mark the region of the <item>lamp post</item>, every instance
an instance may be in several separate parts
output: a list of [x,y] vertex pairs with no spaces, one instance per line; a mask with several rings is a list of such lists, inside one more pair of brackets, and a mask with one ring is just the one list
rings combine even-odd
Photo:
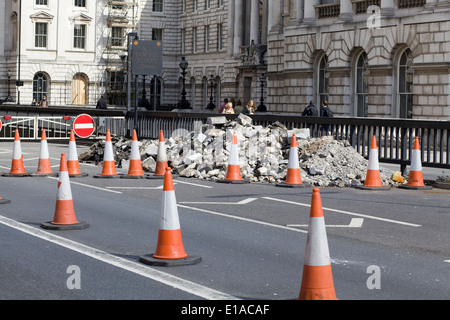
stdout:
[[264,73],[262,73],[259,78],[260,83],[261,91],[260,105],[257,107],[257,111],[262,112],[268,111],[265,105],[264,104],[264,94],[263,96],[264,90],[264,84],[266,80],[266,77]]
[[213,102],[213,89],[215,82],[215,81],[212,74],[209,80],[211,93],[210,91],[210,101],[208,105],[207,104],[207,109],[211,109],[211,110],[215,108],[215,104]]
[[12,102],[13,100],[11,96],[10,87],[10,81],[12,74],[13,73],[9,70],[7,71],[8,83],[8,92],[6,100],[8,102]]
[[182,70],[182,84],[181,99],[178,103],[178,107],[182,109],[189,109],[190,107],[190,103],[186,100],[186,96],[185,83],[186,70],[188,66],[188,62],[185,57],[182,57],[179,66]]

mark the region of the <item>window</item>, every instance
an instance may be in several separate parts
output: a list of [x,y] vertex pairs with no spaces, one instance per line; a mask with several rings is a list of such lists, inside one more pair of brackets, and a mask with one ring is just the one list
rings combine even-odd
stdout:
[[413,61],[412,54],[410,49],[405,49],[400,56],[398,67],[398,97],[397,101],[398,105],[399,115],[400,118],[412,118],[413,96],[412,92],[413,82]]
[[153,28],[152,31],[152,40],[163,40],[163,29],[161,29]]
[[182,29],[181,32],[181,52],[184,54],[186,51],[186,29]]
[[124,28],[120,27],[112,27],[111,32],[111,46],[118,46],[120,47],[124,45]]
[[188,0],[182,0],[182,13],[186,13],[186,8],[187,6],[186,1]]
[[38,23],[38,21],[35,25],[35,47],[40,48],[46,48],[47,46],[47,23]]
[[320,103],[324,100],[328,100],[328,90],[329,80],[328,63],[328,59],[326,55],[325,55],[320,59],[319,63],[318,74],[318,103]]
[[38,5],[48,5],[47,0],[36,0],[35,4]]
[[163,0],[153,0],[153,12],[163,12]]
[[86,7],[86,0],[75,0],[74,6],[77,7]]
[[197,51],[197,27],[195,27],[193,28],[193,32],[192,41],[193,41],[192,45],[193,49],[193,53],[196,53]]
[[198,0],[194,0],[194,11],[198,11]]
[[78,24],[77,23],[74,27],[74,48],[83,49],[85,49],[86,35],[86,25]]
[[359,56],[356,63],[355,78],[355,89],[356,117],[368,117],[368,79],[369,75],[367,57],[366,53],[362,52]]
[[205,26],[204,31],[204,42],[205,42],[204,46],[204,50],[205,52],[209,52],[210,48],[209,43],[210,32],[210,28],[209,26]]
[[217,50],[220,51],[223,49],[223,24],[221,23],[220,22],[217,26]]
[[211,7],[211,0],[205,0],[205,10],[208,9],[212,8]]
[[48,81],[46,76],[42,73],[36,73],[33,79],[33,99],[35,99],[39,103],[45,95],[46,99],[48,96],[48,92],[47,85]]

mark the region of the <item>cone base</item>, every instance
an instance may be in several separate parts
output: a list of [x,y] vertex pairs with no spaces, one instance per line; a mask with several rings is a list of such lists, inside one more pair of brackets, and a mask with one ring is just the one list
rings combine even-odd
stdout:
[[0,204],[4,204],[11,203],[11,200],[5,199],[0,199]]
[[155,259],[154,254],[150,254],[146,255],[140,256],[139,261],[143,263],[148,265],[159,266],[165,266],[169,267],[172,266],[176,266],[191,265],[200,263],[202,259],[200,256],[192,255],[188,255],[187,257],[179,259],[164,259],[156,258]]
[[74,224],[54,224],[53,222],[49,222],[41,223],[41,227],[45,229],[52,230],[69,230],[84,229],[90,226],[89,225],[87,222],[83,221],[79,221],[78,223]]
[[1,176],[8,177],[26,177],[31,176],[27,173],[4,173],[2,174],[1,175]]
[[85,177],[89,175],[86,173],[80,173],[78,174],[69,174],[70,179],[71,178],[76,177]]
[[100,175],[95,175],[92,177],[97,178],[118,178],[122,175],[119,174],[113,175],[106,175],[98,174]]
[[277,187],[282,187],[299,188],[310,187],[310,185],[306,183],[298,184],[290,184],[284,182],[276,184]]
[[120,177],[120,178],[127,179],[145,179],[146,177],[146,175],[123,175],[121,176]]
[[385,186],[377,187],[372,187],[361,185],[359,186],[354,187],[358,189],[369,190],[375,190],[373,191],[379,190],[383,191],[392,189],[389,187],[383,187]]
[[432,186],[411,186],[404,184],[406,185],[399,185],[398,188],[404,189],[421,190],[431,190],[432,188]]
[[[149,179],[164,179],[164,175],[146,175],[146,178]],[[177,176],[176,174],[172,174],[172,176]]]

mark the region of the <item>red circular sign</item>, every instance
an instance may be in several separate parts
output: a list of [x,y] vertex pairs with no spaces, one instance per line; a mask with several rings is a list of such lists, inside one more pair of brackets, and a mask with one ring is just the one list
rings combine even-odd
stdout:
[[86,138],[93,134],[95,130],[95,123],[93,119],[90,115],[86,114],[81,114],[74,119],[73,126],[74,132],[78,137],[82,138]]

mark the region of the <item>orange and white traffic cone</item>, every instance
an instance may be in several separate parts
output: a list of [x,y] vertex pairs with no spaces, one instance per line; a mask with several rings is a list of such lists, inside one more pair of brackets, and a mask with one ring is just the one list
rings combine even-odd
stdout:
[[11,168],[9,173],[4,173],[1,175],[10,177],[14,176],[19,177],[29,176],[29,174],[25,171],[23,158],[21,146],[20,136],[18,131],[16,128],[15,132],[15,136],[13,150],[12,161]]
[[249,181],[242,178],[240,168],[239,159],[239,155],[237,141],[237,135],[235,131],[233,134],[233,138],[228,162],[227,171],[225,179],[222,179],[215,181],[221,183],[249,183]]
[[382,185],[379,167],[378,154],[378,150],[375,136],[372,136],[371,147],[370,146],[369,156],[368,167],[365,181],[363,186],[357,186],[357,188],[368,190],[389,190],[390,188]]
[[90,225],[86,222],[77,220],[75,213],[71,190],[66,157],[64,153],[61,156],[59,174],[57,189],[58,188],[54,217],[53,221],[49,222],[41,223],[41,227],[45,229],[58,230],[84,229]]
[[301,174],[299,164],[298,153],[297,142],[295,134],[293,134],[289,154],[289,159],[288,163],[287,174],[284,182],[282,183],[276,184],[276,186],[287,187],[305,187],[306,185],[302,182],[301,178]]
[[82,173],[80,170],[78,156],[74,131],[72,128],[70,135],[69,145],[68,148],[67,163],[68,167],[69,177],[81,177],[88,176],[88,174],[86,173]]
[[319,188],[313,188],[310,212],[310,220],[308,228],[308,233],[305,254],[301,288],[298,300],[337,300],[334,286],[329,249],[321,199]]
[[418,137],[415,137],[415,141],[411,156],[411,162],[409,175],[407,183],[399,185],[399,188],[410,189],[416,189],[429,190],[433,187],[424,185],[423,176],[421,158],[420,144]]
[[102,171],[100,175],[95,175],[94,178],[111,178],[118,177],[118,174],[115,167],[115,163],[112,143],[111,138],[110,130],[108,128],[107,130],[105,144],[105,146],[103,156],[103,162]]
[[136,130],[134,128],[133,132],[130,155],[129,164],[128,174],[126,175],[122,175],[121,178],[145,178],[144,173],[142,167],[141,159],[139,149],[139,142],[138,142]]
[[45,129],[42,129],[41,136],[40,153],[37,172],[33,174],[30,175],[35,176],[44,176],[46,177],[51,176],[56,176],[57,174],[52,171],[51,166],[49,155],[47,140]]
[[170,168],[166,168],[166,172],[164,178],[163,193],[161,211],[161,215],[156,252],[153,254],[141,256],[139,259],[140,262],[150,265],[169,266],[195,264],[201,262],[201,257],[187,255],[184,248],[181,232],[177,206],[175,193],[172,176]]
[[168,162],[165,144],[165,138],[164,140],[163,130],[160,130],[159,138],[158,151],[157,155],[155,171],[153,175],[150,175],[146,177],[149,178],[155,178],[160,179],[165,177],[166,168],[168,168]]

